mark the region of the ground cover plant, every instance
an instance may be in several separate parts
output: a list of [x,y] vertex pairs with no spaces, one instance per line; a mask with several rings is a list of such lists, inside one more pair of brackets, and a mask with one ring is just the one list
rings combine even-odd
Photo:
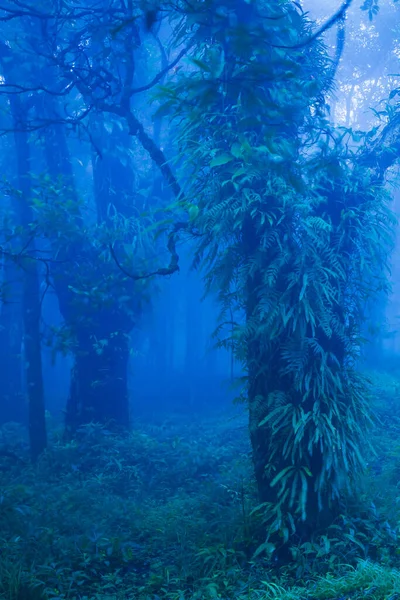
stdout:
[[75,441],[64,441],[61,429],[48,417],[50,436],[49,448],[36,465],[31,465],[24,430],[10,423],[2,428],[0,442],[0,597],[8,600],[95,599],[179,600],[220,598],[225,600],[314,599],[364,598],[394,600],[400,592],[400,546],[398,526],[400,516],[398,418],[393,412],[391,425],[387,426],[388,409],[396,396],[400,379],[380,373],[375,379],[377,417],[382,426],[376,426],[377,455],[371,454],[367,474],[359,481],[359,499],[343,498],[343,514],[322,533],[316,530],[312,540],[294,539],[290,549],[292,559],[286,564],[280,563],[271,544],[265,542],[266,515],[258,509],[245,414],[240,412],[193,419],[167,417],[154,423],[137,423],[129,434],[120,437],[103,426],[93,424],[81,428]]

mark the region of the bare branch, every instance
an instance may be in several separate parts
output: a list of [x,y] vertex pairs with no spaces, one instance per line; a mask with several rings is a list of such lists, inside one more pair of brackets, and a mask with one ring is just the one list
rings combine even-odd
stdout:
[[189,50],[191,46],[188,46],[181,51],[176,58],[156,75],[149,83],[138,88],[132,89],[130,93],[132,95],[146,91],[150,89],[156,85],[168,72],[176,66],[183,56],[185,56]]
[[341,6],[338,10],[333,16],[329,18],[327,22],[323,25],[315,32],[311,36],[304,40],[294,45],[274,45],[273,47],[279,48],[296,49],[302,48],[313,43],[315,40],[327,31],[337,22],[339,22],[344,19],[347,11],[351,4],[353,0],[345,0]]
[[1,82],[0,80],[0,94],[19,94],[37,92],[41,91],[53,96],[63,96],[68,95],[75,85],[71,81],[63,90],[59,91],[52,90],[43,86],[39,86],[29,87],[18,85],[20,84]]
[[141,275],[137,275],[128,271],[120,262],[117,256],[114,248],[112,244],[109,244],[109,249],[112,257],[119,269],[128,277],[134,280],[138,280],[147,279],[156,276],[166,276],[171,275],[178,271],[179,271],[179,256],[176,250],[177,232],[181,229],[187,229],[187,223],[176,223],[173,230],[169,235],[167,247],[171,257],[168,267],[160,268],[154,271]]

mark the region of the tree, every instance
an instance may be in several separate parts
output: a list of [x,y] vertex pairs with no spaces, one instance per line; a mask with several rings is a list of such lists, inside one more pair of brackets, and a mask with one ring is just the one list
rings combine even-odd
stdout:
[[[141,314],[151,276],[171,274],[177,270],[178,258],[172,236],[168,241],[170,264],[159,268],[152,246],[150,255],[146,228],[152,224],[149,218],[137,218],[143,207],[141,197],[136,194],[136,179],[130,155],[132,139],[136,137],[177,193],[178,187],[163,153],[152,140],[132,110],[131,98],[160,80],[172,66],[167,64],[151,84],[135,88],[135,54],[141,45],[139,18],[143,11],[131,1],[124,5],[114,0],[105,0],[79,9],[68,3],[52,7],[35,3],[17,8],[12,4],[1,7],[1,19],[9,24],[7,31],[9,52],[15,60],[21,60],[32,67],[22,86],[17,76],[6,78],[2,92],[29,100],[32,109],[25,131],[37,132],[36,159],[48,176],[44,183],[36,185],[35,212],[37,236],[42,238],[42,245],[54,258],[50,265],[49,282],[54,287],[70,338],[70,349],[75,357],[66,423],[71,430],[88,421],[116,422],[119,426],[127,426],[129,421],[127,382],[130,331]],[[95,224],[85,217],[87,206],[80,199],[75,184],[67,135],[77,131],[92,150],[92,160]]]
[[387,284],[385,268],[394,224],[378,166],[375,171],[363,161],[369,150],[370,134],[359,152],[350,131],[333,128],[326,115],[324,97],[333,82],[328,56],[305,16],[290,3],[267,2],[238,5],[227,0],[217,4],[211,1],[191,4],[188,19],[196,33],[197,47],[191,56],[192,68],[164,91],[164,107],[179,124],[176,141],[185,176],[186,207],[200,238],[196,259],[204,268],[208,290],[218,292],[221,305],[221,342],[235,347],[236,356],[246,365],[250,432],[258,490],[269,520],[269,534],[286,542],[295,530],[308,538],[322,518],[336,513],[342,492],[350,487],[363,465],[363,451],[367,428],[371,421],[367,384],[356,368],[361,343],[360,332],[367,302]]
[[[1,272],[0,303],[0,363],[2,367],[0,371],[0,392],[1,422],[12,421],[27,424],[27,414],[23,382],[23,363],[21,354],[23,346],[23,334],[21,300],[21,272],[14,260],[0,251]],[[4,193],[2,204],[1,244],[2,248],[6,242],[10,249],[18,252],[19,248],[15,233],[15,226],[18,222],[17,207],[14,200],[14,196],[9,197]],[[4,178],[17,186],[14,161],[10,162],[10,155],[13,148],[13,144],[3,139],[4,158],[1,167]]]
[[[9,95],[8,102],[13,122],[16,158],[17,194],[13,197],[18,226],[22,235],[22,249],[32,256],[6,257],[17,265],[21,284],[22,318],[23,328],[23,359],[26,372],[26,383],[28,402],[30,448],[32,458],[35,462],[47,444],[41,349],[41,334],[40,327],[41,305],[39,273],[38,261],[35,256],[35,235],[32,229],[33,216],[31,204],[32,199],[31,162],[30,146],[26,126],[28,119],[29,106],[17,95]],[[14,75],[14,71],[16,66],[9,55],[7,48],[2,47],[1,60],[2,71],[6,81]]]

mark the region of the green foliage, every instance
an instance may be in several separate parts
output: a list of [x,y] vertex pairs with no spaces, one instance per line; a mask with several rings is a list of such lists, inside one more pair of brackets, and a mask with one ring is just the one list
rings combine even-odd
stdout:
[[[143,427],[123,438],[117,437],[102,426],[89,425],[78,431],[78,441],[64,443],[59,432],[50,423],[51,447],[34,468],[29,466],[20,433],[11,427],[2,430],[2,445],[9,450],[0,454],[0,541],[3,560],[0,565],[0,598],[104,598],[106,593],[111,598],[133,597],[146,600],[156,594],[164,598],[179,598],[185,588],[199,598],[212,598],[205,589],[222,588],[226,571],[238,569],[228,577],[231,586],[238,579],[246,558],[245,549],[251,542],[251,529],[255,526],[248,506],[252,493],[251,486],[244,479],[248,475],[246,437],[237,438],[235,425],[218,426],[218,436],[210,423],[177,426],[165,424]],[[221,442],[218,446],[212,443],[219,437]]]
[[361,6],[361,10],[366,11],[368,14],[370,22],[371,20],[372,22],[373,17],[377,15],[379,12],[379,0],[365,0]]
[[[13,226],[12,221],[8,224],[9,235],[6,240],[5,248],[16,257],[15,262],[21,267],[35,259],[30,256],[30,241],[34,238],[41,249],[38,260],[45,268],[46,292],[52,285],[60,297],[65,320],[61,328],[51,326],[44,331],[45,343],[57,351],[67,353],[75,348],[77,332],[91,331],[94,335],[93,344],[97,352],[115,336],[124,335],[150,300],[150,292],[155,290],[148,279],[135,279],[134,277],[156,270],[159,265],[155,248],[154,236],[152,230],[155,226],[154,221],[149,213],[143,213],[127,218],[110,206],[107,219],[100,222],[93,222],[87,204],[83,200],[77,199],[61,177],[55,182],[47,176],[34,177],[35,184],[32,203],[34,218],[28,229]],[[101,339],[95,337],[99,322],[107,311],[114,314],[121,313],[127,326],[116,331],[116,326],[110,331],[105,331]],[[114,247],[114,254],[109,251]]]
[[[185,190],[190,219],[199,236],[196,264],[203,265],[208,290],[217,293],[222,307],[219,331],[220,343],[232,349],[248,370],[247,392],[254,461],[261,499],[269,519],[268,531],[286,541],[303,521],[312,527],[318,511],[334,507],[344,490],[351,487],[364,466],[366,432],[372,421],[368,380],[355,370],[362,341],[361,331],[367,303],[387,287],[387,256],[391,249],[395,221],[388,207],[389,196],[383,190],[379,179],[360,160],[367,143],[358,135],[358,151],[351,151],[354,132],[332,126],[325,116],[321,97],[330,81],[326,77],[327,56],[319,44],[304,51],[295,44],[306,36],[311,24],[288,3],[251,3],[242,21],[235,20],[230,0],[217,4],[210,2],[191,5],[188,21],[197,25],[190,71],[181,74],[177,83],[162,90],[164,106],[179,123],[176,142],[180,149],[178,158],[187,184]],[[266,20],[264,11],[275,16]]]
[[[378,15],[380,9],[379,4],[379,0],[364,0],[361,6],[361,10],[367,12],[370,21],[372,21],[375,16]],[[394,4],[395,3],[399,1],[398,0],[392,0]]]
[[[34,468],[30,465],[24,430],[10,424],[0,429],[0,597],[10,600],[97,599],[121,600],[133,597],[138,600],[210,600],[214,598],[265,600],[280,599],[334,600],[344,597],[386,600],[398,592],[400,563],[398,530],[399,512],[397,478],[393,477],[400,461],[393,434],[381,431],[377,440],[383,452],[379,460],[370,455],[370,470],[363,479],[357,504],[344,495],[342,501],[348,503],[345,512],[321,535],[317,530],[308,542],[295,537],[290,544],[291,562],[284,564],[276,560],[273,545],[262,543],[265,532],[262,519],[257,515],[256,492],[248,456],[249,446],[244,416],[232,418],[167,422],[156,425],[138,423],[129,435],[119,437],[102,426],[91,424],[80,429],[74,442],[65,442],[60,429],[48,418],[50,438],[49,448]],[[379,375],[379,386],[382,396],[390,394],[392,383]],[[384,469],[378,472],[383,459]]]

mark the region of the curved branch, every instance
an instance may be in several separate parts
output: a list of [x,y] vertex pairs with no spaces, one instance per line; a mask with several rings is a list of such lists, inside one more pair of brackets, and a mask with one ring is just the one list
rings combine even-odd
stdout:
[[117,256],[113,246],[110,242],[109,247],[110,253],[114,261],[123,274],[134,280],[140,280],[147,279],[154,276],[166,276],[171,275],[178,271],[179,271],[179,256],[176,249],[177,234],[181,229],[186,230],[188,226],[188,224],[184,222],[179,222],[175,224],[173,231],[169,234],[168,239],[167,248],[171,256],[168,267],[160,268],[154,271],[140,275],[135,274],[130,272],[122,265]]
[[168,71],[175,67],[181,59],[190,50],[190,45],[182,50],[175,59],[158,73],[149,83],[138,88],[135,88],[130,91],[131,96],[132,95],[149,90],[153,87],[166,75]]
[[104,111],[118,115],[126,120],[129,130],[129,134],[137,138],[150,157],[155,163],[170,186],[173,194],[177,199],[182,199],[183,192],[178,182],[169,165],[166,157],[164,153],[157,145],[154,141],[146,132],[143,125],[135,116],[132,112],[124,107],[113,106],[103,103],[98,103],[97,108]]

